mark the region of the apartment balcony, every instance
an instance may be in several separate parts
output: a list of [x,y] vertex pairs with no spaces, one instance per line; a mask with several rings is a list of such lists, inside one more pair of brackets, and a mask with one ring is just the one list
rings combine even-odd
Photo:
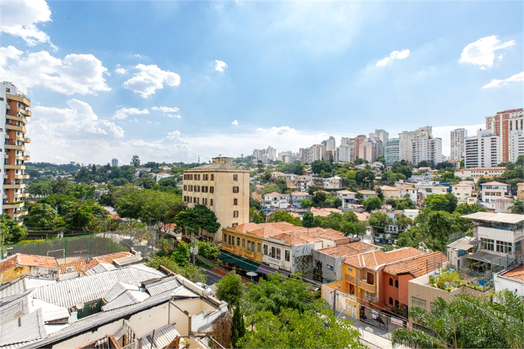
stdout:
[[30,106],[31,104],[31,100],[24,95],[23,94],[19,94],[15,95],[7,93],[6,96],[8,100],[14,100],[22,103],[27,106]]
[[22,113],[20,114],[27,115],[29,113],[30,115],[30,113],[29,109],[27,109],[17,108],[17,112]]
[[26,184],[24,183],[16,183],[14,182],[10,184],[4,184],[3,187],[5,189],[21,189],[26,187]]
[[346,274],[345,277],[345,281],[346,281],[351,284],[356,285],[357,283],[357,279],[354,277]]
[[21,170],[25,170],[26,168],[26,166],[21,164],[6,164],[5,166],[4,164],[4,169],[8,169]]
[[17,150],[21,151],[25,151],[26,149],[24,145],[18,145],[6,142],[5,145],[5,149]]
[[2,205],[2,209],[14,209],[23,207],[24,203],[23,201],[18,201],[16,202],[11,202],[3,203]]
[[19,126],[7,123],[6,124],[5,126],[7,130],[13,130],[21,132],[25,134],[26,132],[27,134],[27,129],[23,126]]
[[363,280],[359,280],[359,282],[358,286],[363,290],[370,293],[375,293],[377,292],[377,288],[376,284],[370,284]]
[[27,174],[23,174],[21,175],[15,175],[14,178],[16,179],[23,180],[31,178],[29,177],[31,176]]
[[29,195],[29,193],[25,192],[21,192],[23,193],[16,193],[15,192],[14,197],[18,199],[22,199],[28,197]]
[[24,117],[12,115],[7,114],[6,117],[6,119],[20,122],[24,125],[28,124],[27,123],[27,119]]
[[26,138],[23,139],[23,142],[26,143],[31,143],[31,139],[26,137]]

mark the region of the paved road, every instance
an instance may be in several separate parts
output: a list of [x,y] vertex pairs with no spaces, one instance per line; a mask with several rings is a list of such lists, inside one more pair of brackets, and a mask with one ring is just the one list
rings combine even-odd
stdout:
[[209,270],[205,270],[205,271],[207,278],[206,284],[209,286],[210,286],[216,283],[221,279],[222,279],[222,276],[213,272]]

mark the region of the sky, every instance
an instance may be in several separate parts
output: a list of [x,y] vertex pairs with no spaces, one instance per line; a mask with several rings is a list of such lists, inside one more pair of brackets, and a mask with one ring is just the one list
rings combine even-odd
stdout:
[[31,160],[61,163],[75,162],[105,164],[116,158],[127,164],[135,153],[143,161],[176,162],[207,161],[215,156],[248,156],[256,148],[274,147],[279,152],[310,146],[334,135],[340,144],[340,138],[369,133],[384,128],[393,139],[400,132],[433,125],[433,136],[443,138],[443,154],[449,156],[449,133],[454,128],[465,127],[471,136],[484,125],[485,117],[507,109],[522,108],[524,97],[523,22],[524,4],[520,1],[248,1],[86,1],[0,0],[0,79],[13,82],[32,98],[32,115],[28,125]]

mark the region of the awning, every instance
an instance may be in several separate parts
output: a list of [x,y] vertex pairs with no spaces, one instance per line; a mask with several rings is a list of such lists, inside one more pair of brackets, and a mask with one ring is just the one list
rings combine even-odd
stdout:
[[219,258],[221,260],[228,263],[233,264],[242,269],[249,271],[255,271],[260,267],[260,263],[255,262],[237,255],[231,253],[226,251],[221,251]]
[[285,270],[281,270],[275,269],[263,264],[262,263],[256,271],[257,273],[265,275],[272,274],[276,272],[280,272],[279,273],[288,277],[290,276],[290,272]]
[[494,265],[502,266],[506,266],[507,265],[513,261],[513,257],[496,255],[492,254],[483,252],[476,252],[468,256],[468,259],[476,260]]

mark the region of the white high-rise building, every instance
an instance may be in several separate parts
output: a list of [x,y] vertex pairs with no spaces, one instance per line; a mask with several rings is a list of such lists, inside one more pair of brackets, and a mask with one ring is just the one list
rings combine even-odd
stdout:
[[328,151],[332,151],[336,150],[336,141],[334,137],[332,136],[331,136],[326,140],[321,143],[326,147],[327,152]]
[[500,136],[497,135],[490,130],[479,130],[475,136],[465,138],[465,168],[474,167],[496,167],[502,160],[502,153]]
[[404,131],[399,134],[399,160],[404,160],[416,164],[421,161],[427,161],[432,162],[435,164],[442,162],[443,159],[442,154],[442,140],[439,138],[432,138],[432,126],[426,126],[426,127],[422,127],[414,131]]
[[389,138],[389,133],[382,129],[376,129],[374,133],[370,133],[369,136],[370,139],[384,142],[388,140]]
[[385,142],[384,150],[384,154],[386,163],[386,165],[390,166],[395,162],[400,161],[399,154],[399,139],[397,138],[393,138],[388,140]]
[[454,130],[450,134],[450,159],[456,161],[460,161],[464,158],[465,146],[465,139],[467,136],[467,130],[463,128],[459,128]]
[[508,159],[512,162],[516,162],[518,157],[523,154],[524,154],[524,132],[523,130],[520,130],[516,131],[511,131],[510,136],[510,159]]

